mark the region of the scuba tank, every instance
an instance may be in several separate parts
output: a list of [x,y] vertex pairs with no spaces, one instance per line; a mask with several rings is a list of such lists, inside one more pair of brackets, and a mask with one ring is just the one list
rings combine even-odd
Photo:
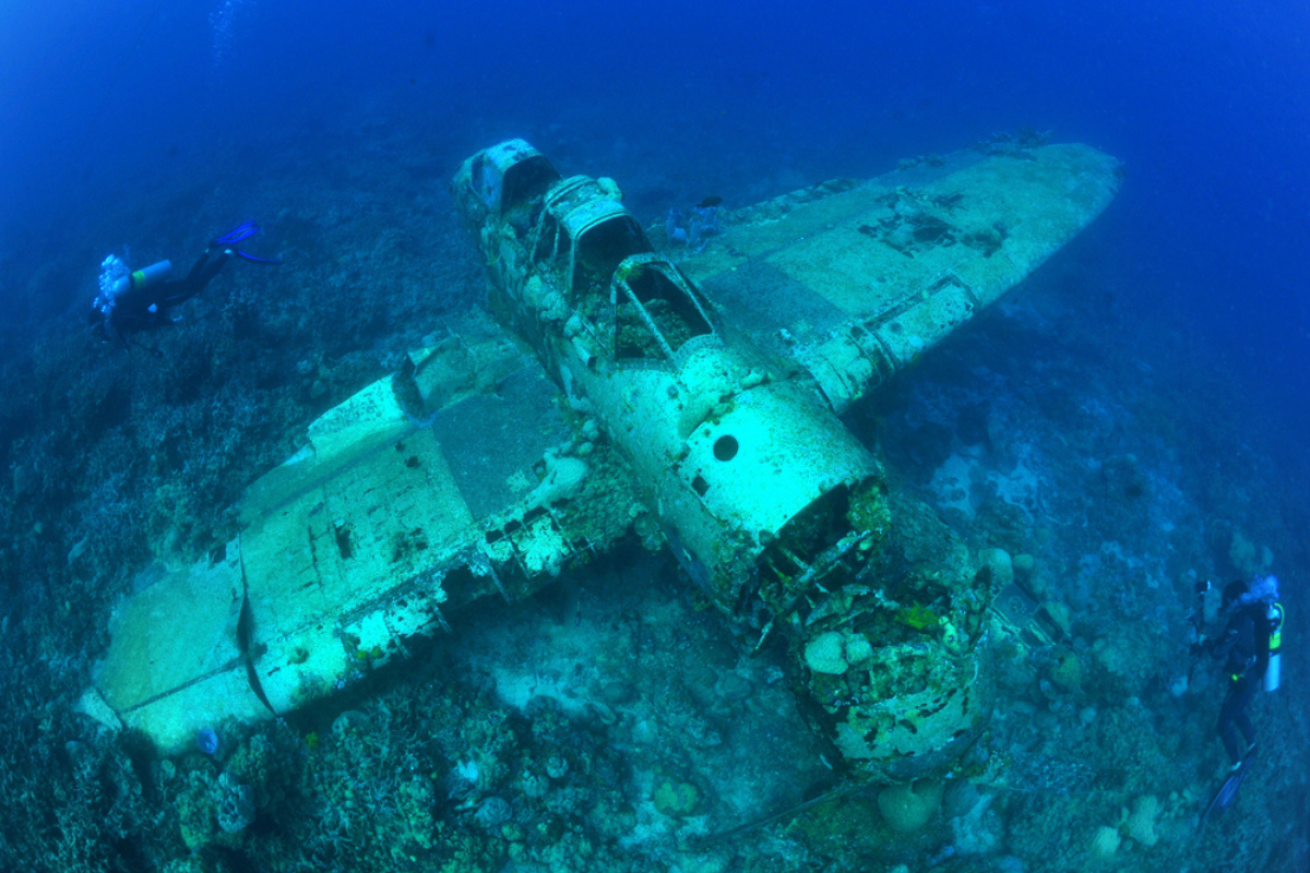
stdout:
[[100,294],[93,305],[106,315],[112,310],[119,296],[130,289],[139,290],[150,286],[165,279],[171,274],[172,266],[170,261],[164,260],[135,271],[130,271],[124,261],[111,254],[102,262],[99,280]]
[[[1279,687],[1281,676],[1281,629],[1284,615],[1284,611],[1279,599],[1278,580],[1273,574],[1262,577],[1258,577],[1249,584],[1246,593],[1240,595],[1234,602],[1235,608],[1252,609],[1263,608],[1263,617],[1268,636],[1268,658],[1263,679],[1263,686],[1266,691],[1274,691]],[[1231,587],[1243,585],[1240,581],[1232,583]]]
[[171,260],[162,260],[139,270],[133,271],[130,275],[130,282],[133,290],[140,290],[165,279],[171,274],[172,268]]
[[1275,601],[1268,604],[1266,614],[1266,619],[1269,624],[1269,658],[1264,677],[1264,691],[1276,691],[1280,684],[1280,661],[1281,631],[1284,615],[1284,610],[1280,602]]

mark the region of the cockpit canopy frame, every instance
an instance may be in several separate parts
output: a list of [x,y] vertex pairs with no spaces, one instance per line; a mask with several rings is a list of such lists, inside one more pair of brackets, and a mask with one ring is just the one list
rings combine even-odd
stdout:
[[657,359],[672,360],[687,343],[699,337],[718,335],[709,306],[676,266],[662,254],[650,252],[627,257],[618,265],[611,283],[607,311],[610,321],[606,335],[613,340],[610,349],[611,359],[617,362],[636,359]]
[[478,153],[472,158],[469,167],[468,184],[480,210],[503,220],[511,219],[516,211],[528,214],[532,203],[539,199],[562,178],[547,158],[524,140],[513,139]]

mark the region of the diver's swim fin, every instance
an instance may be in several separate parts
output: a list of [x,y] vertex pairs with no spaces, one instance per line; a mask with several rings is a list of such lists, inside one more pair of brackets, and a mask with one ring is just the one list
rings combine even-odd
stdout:
[[[211,244],[227,247],[233,246],[237,243],[245,240],[259,233],[261,229],[254,221],[245,223],[221,236],[214,239]],[[278,265],[283,262],[279,259],[271,259],[259,257],[234,248],[231,252],[245,260],[257,263],[272,265]]]
[[279,265],[283,263],[281,259],[271,259],[255,256],[241,250],[233,250],[235,254],[245,260],[256,263],[272,265]]
[[212,240],[213,244],[226,246],[240,242],[260,232],[260,227],[253,222],[246,222],[238,227]]
[[1238,769],[1230,773],[1218,790],[1198,822],[1198,830],[1203,827],[1210,816],[1226,810],[1233,802],[1242,784],[1254,755],[1252,750],[1243,758]]

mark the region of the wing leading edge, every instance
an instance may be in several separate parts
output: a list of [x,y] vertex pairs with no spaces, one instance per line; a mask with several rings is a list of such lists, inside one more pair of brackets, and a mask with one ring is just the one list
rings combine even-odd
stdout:
[[989,156],[964,152],[941,160],[936,172],[900,171],[868,181],[836,180],[775,198],[729,216],[727,232],[701,253],[679,264],[759,344],[797,359],[815,375],[835,409],[843,409],[1015,286],[1099,215],[1117,193],[1123,166],[1114,158],[1082,144],[1060,144]]

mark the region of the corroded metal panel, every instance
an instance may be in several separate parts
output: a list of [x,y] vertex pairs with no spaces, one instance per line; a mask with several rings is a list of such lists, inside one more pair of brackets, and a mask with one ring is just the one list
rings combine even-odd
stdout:
[[[1022,280],[1099,215],[1118,190],[1122,170],[1118,161],[1085,145],[1064,143],[983,158],[967,153],[943,161],[943,172],[922,180],[896,173],[865,182],[838,180],[788,194],[729,216],[726,234],[680,264],[760,344],[795,357],[812,371],[835,407],[841,408],[917,357]],[[852,333],[877,338],[857,356],[849,355]]]
[[414,356],[404,372],[368,386],[309,425],[305,447],[252,485],[240,509],[244,528],[219,560],[178,568],[124,603],[112,629],[113,641],[96,688],[126,725],[140,729],[166,750],[177,751],[193,742],[196,730],[227,718],[248,721],[268,718],[330,693],[405,650],[406,639],[446,627],[446,615],[480,596],[527,597],[581,553],[604,548],[633,522],[632,482],[626,466],[607,449],[588,445],[587,461],[566,454],[578,423],[565,421],[557,390],[515,345],[498,336],[465,342],[452,340]]
[[116,612],[111,625],[111,645],[95,683],[107,704],[115,710],[126,727],[141,730],[165,748],[178,749],[194,743],[196,730],[230,716],[244,721],[268,717],[268,710],[248,683],[237,634],[243,599],[238,544],[230,542],[219,560],[176,569],[124,602]]

